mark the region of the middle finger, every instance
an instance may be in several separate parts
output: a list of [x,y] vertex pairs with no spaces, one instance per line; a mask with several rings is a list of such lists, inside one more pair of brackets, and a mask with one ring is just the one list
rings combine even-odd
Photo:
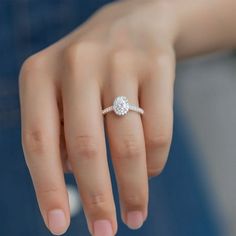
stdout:
[[106,150],[102,116],[101,109],[100,93],[98,84],[94,78],[100,76],[96,68],[91,69],[91,65],[96,66],[95,57],[92,57],[89,52],[79,51],[80,55],[76,55],[67,65],[67,79],[63,81],[62,90],[64,117],[64,122],[66,145],[71,166],[77,182],[90,232],[96,236],[100,235],[109,236],[114,235],[117,229],[115,209],[109,172],[106,154]]

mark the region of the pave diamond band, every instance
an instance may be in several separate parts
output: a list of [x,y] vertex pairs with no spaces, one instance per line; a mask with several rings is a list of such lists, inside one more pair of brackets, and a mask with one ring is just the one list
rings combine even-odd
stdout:
[[121,116],[126,115],[130,109],[131,112],[132,111],[142,114],[144,113],[144,111],[143,109],[132,104],[129,104],[127,97],[123,96],[119,96],[117,97],[116,97],[113,103],[113,105],[102,110],[102,114],[104,115],[109,112],[114,111],[116,115]]

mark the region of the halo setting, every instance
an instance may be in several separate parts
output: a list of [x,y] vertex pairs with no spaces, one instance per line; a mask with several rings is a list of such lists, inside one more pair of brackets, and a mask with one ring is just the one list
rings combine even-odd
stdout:
[[106,108],[102,110],[102,114],[104,115],[108,113],[113,111],[116,115],[121,116],[122,116],[126,115],[129,111],[133,111],[138,113],[140,114],[144,114],[144,110],[141,108],[135,105],[131,104],[129,104],[127,97],[123,96],[117,96],[114,101],[112,106],[106,107]]
[[127,114],[129,110],[129,106],[128,99],[124,96],[120,96],[116,97],[116,98],[113,103],[113,109],[116,114],[120,116]]

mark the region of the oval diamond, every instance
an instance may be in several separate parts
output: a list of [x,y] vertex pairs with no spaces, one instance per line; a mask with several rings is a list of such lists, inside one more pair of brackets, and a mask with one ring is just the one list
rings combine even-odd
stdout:
[[113,103],[113,109],[116,114],[120,116],[127,114],[129,110],[129,106],[128,99],[124,96],[120,96],[116,97],[116,98]]

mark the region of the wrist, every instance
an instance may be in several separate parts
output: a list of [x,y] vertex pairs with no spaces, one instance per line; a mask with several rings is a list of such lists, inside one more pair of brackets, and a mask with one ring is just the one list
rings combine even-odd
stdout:
[[185,4],[179,4],[178,10],[177,12],[179,25],[178,32],[175,43],[175,47],[176,53],[177,58],[183,58],[215,51],[220,50],[231,49],[236,46],[236,31],[234,26],[232,23],[236,20],[235,16],[236,6],[236,2],[233,0],[229,0],[225,1],[216,1],[212,2],[204,1],[189,1],[191,2],[179,1]]

